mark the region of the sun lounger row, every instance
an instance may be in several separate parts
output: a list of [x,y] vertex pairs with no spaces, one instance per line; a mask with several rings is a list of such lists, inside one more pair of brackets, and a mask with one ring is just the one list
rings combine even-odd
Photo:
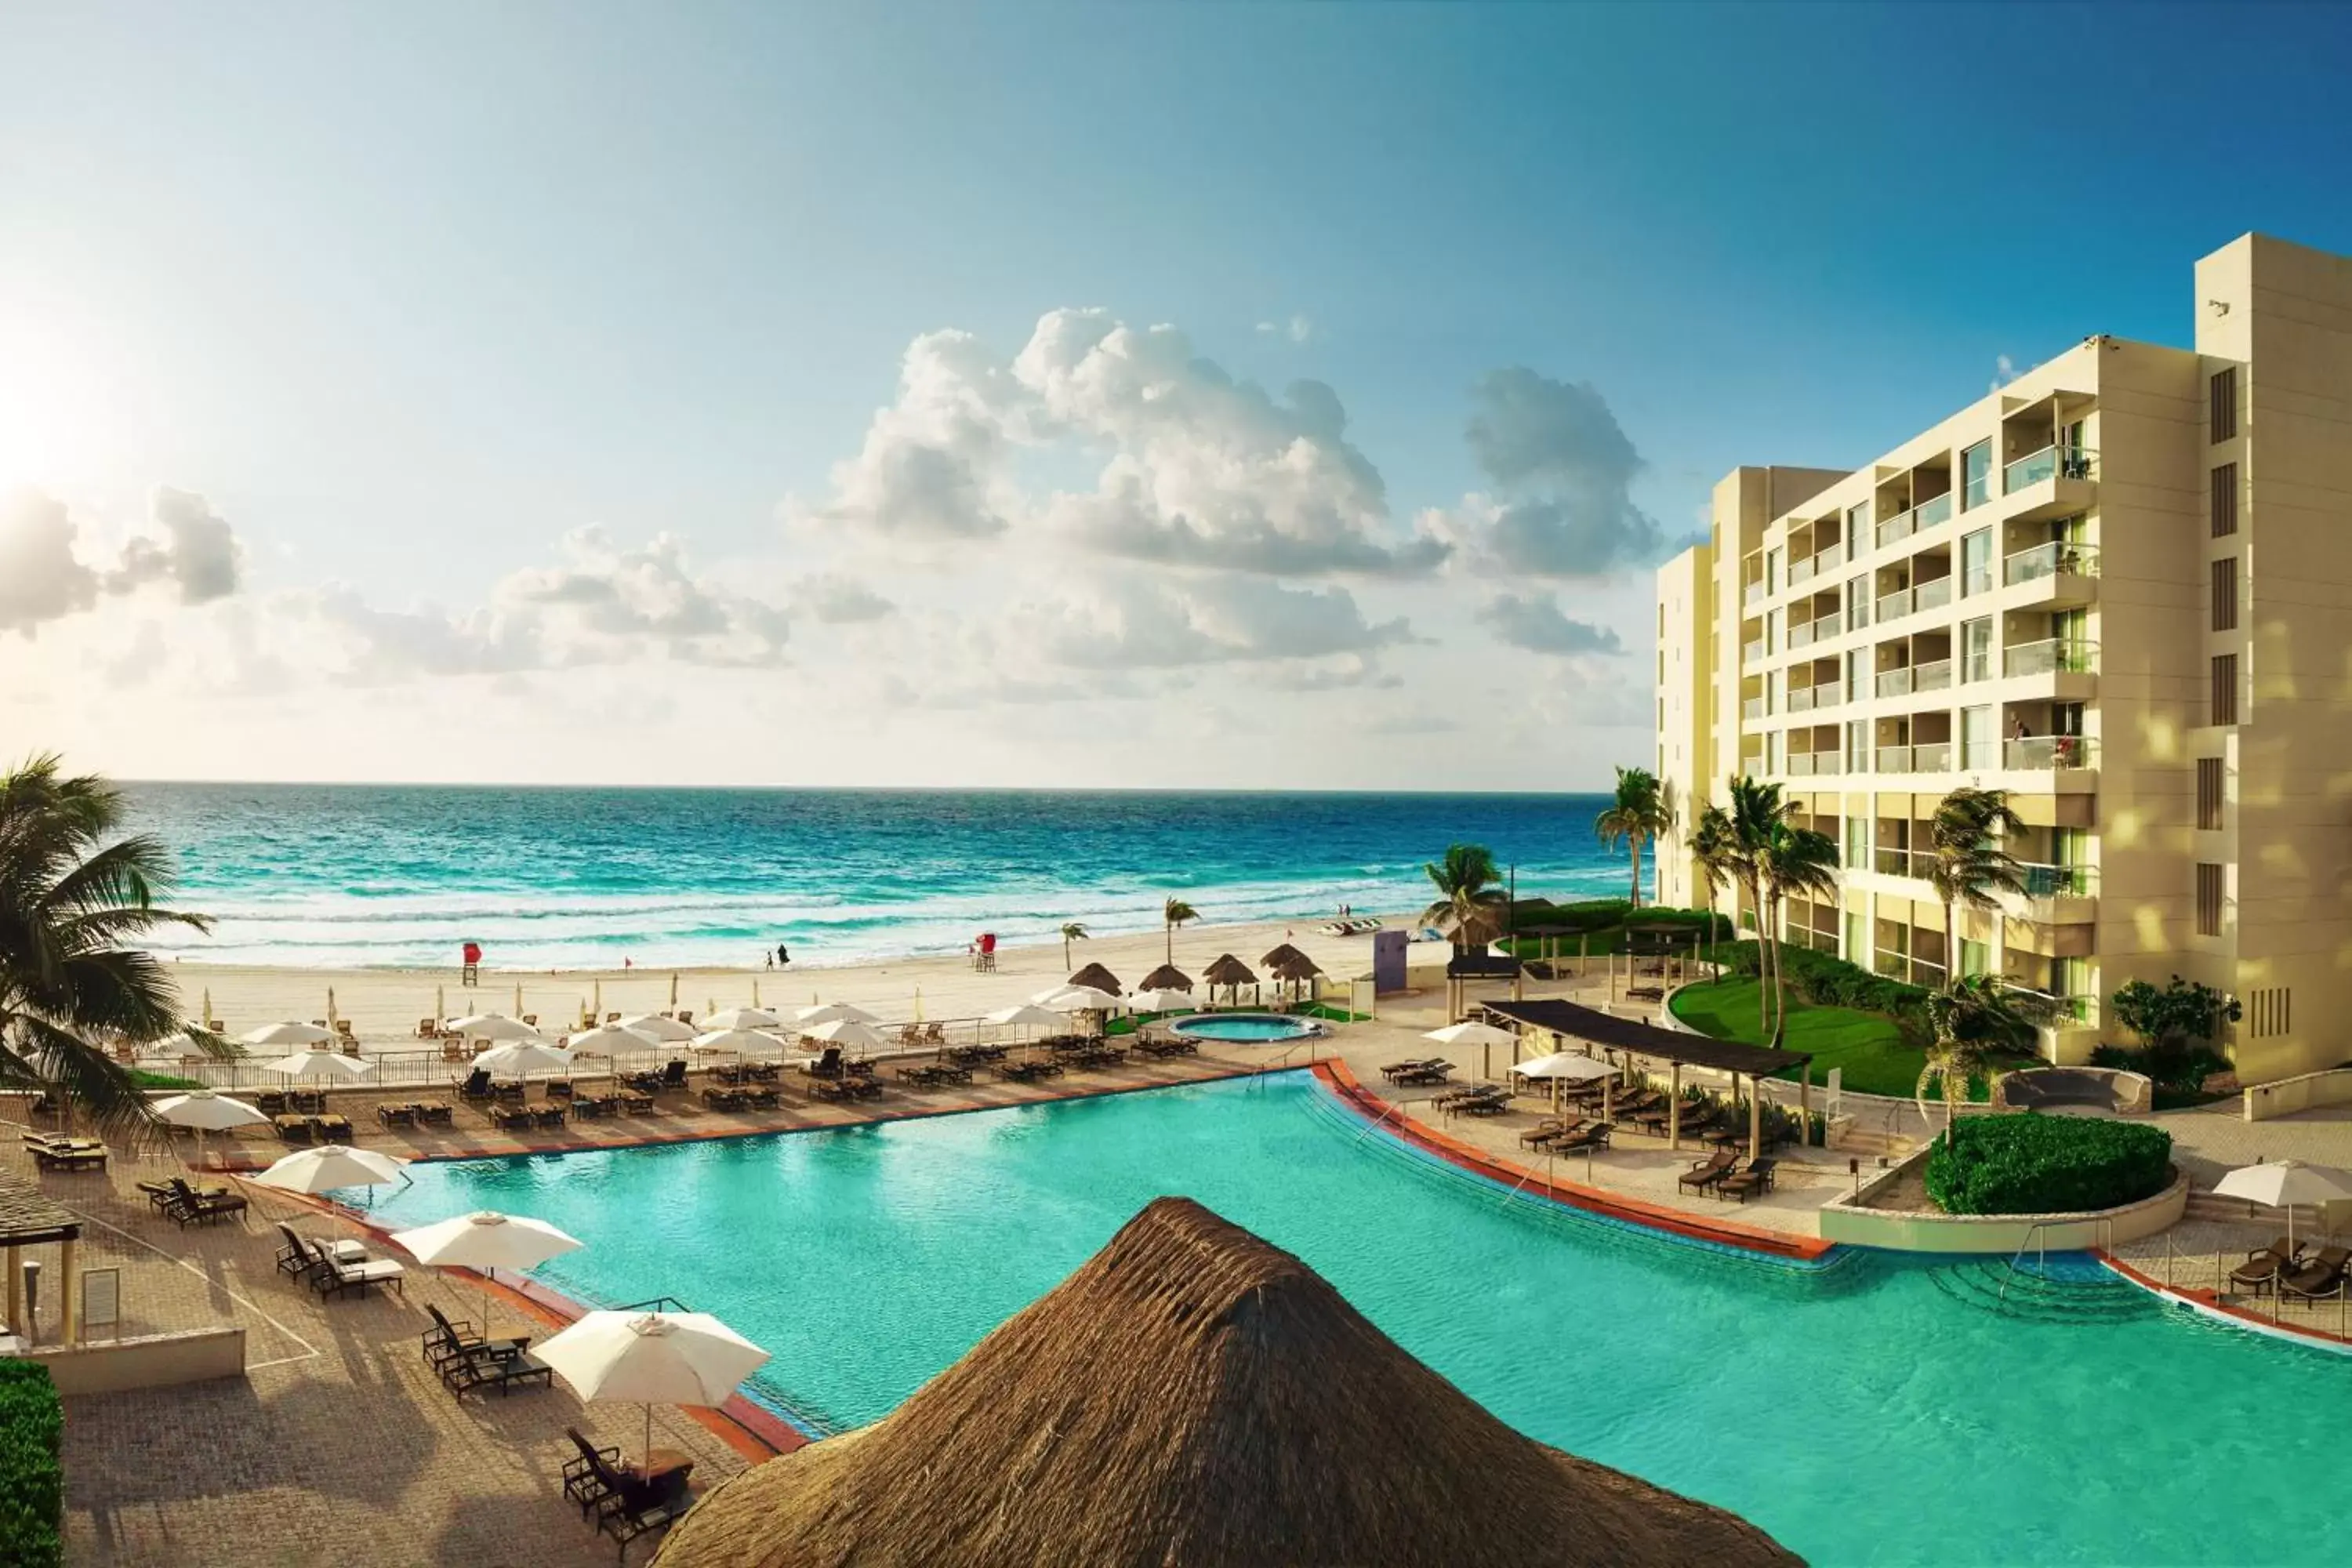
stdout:
[[948,1060],[960,1066],[973,1067],[1004,1061],[1009,1053],[1006,1046],[993,1044],[975,1044],[948,1049],[945,1054]]
[[1402,1087],[1443,1083],[1454,1069],[1453,1063],[1444,1058],[1419,1058],[1384,1065],[1381,1069],[1382,1075],[1390,1083]]
[[995,1068],[998,1078],[1006,1081],[1027,1083],[1063,1074],[1066,1069],[1061,1062],[1051,1060],[1004,1061]]
[[270,1117],[271,1126],[281,1141],[291,1143],[331,1142],[349,1143],[353,1131],[348,1119],[339,1114],[304,1114],[282,1113]]
[[1519,1141],[1522,1146],[1555,1154],[1607,1147],[1612,1131],[1611,1124],[1595,1120],[1578,1117],[1545,1121],[1522,1134]]
[[174,1177],[160,1183],[140,1182],[135,1184],[147,1196],[152,1206],[184,1228],[190,1225],[243,1214],[249,1206],[247,1199],[223,1185],[197,1190],[184,1179]]
[[736,1111],[756,1109],[777,1109],[782,1103],[780,1092],[772,1087],[733,1088],[715,1086],[703,1089],[701,1097],[707,1108],[724,1111]]
[[903,1080],[917,1087],[934,1088],[970,1084],[973,1072],[970,1067],[948,1063],[927,1063],[898,1068],[898,1076]]
[[2231,1282],[2252,1289],[2258,1295],[2267,1289],[2283,1297],[2291,1296],[2305,1300],[2333,1299],[2347,1288],[2347,1266],[2352,1266],[2352,1249],[2326,1245],[2314,1251],[2282,1236],[2266,1247],[2249,1254],[2247,1262],[2231,1272]]
[[375,1112],[379,1123],[385,1128],[449,1125],[453,1118],[452,1108],[445,1101],[432,1100],[378,1104]]
[[1356,918],[1328,922],[1318,928],[1323,935],[1346,936],[1369,933],[1381,929],[1382,923],[1380,920],[1370,918]]
[[1507,1109],[1512,1096],[1510,1090],[1498,1085],[1483,1084],[1447,1091],[1433,1098],[1432,1103],[1437,1105],[1447,1114],[1494,1115]]
[[880,1098],[886,1090],[879,1079],[859,1076],[845,1076],[838,1079],[815,1080],[811,1086],[810,1092],[814,1098],[832,1102],[836,1102]]
[[73,1172],[105,1169],[108,1162],[109,1147],[100,1141],[29,1132],[22,1135],[22,1142],[33,1157],[38,1170]]
[[777,1063],[747,1062],[715,1067],[709,1076],[719,1082],[732,1087],[776,1083],[782,1079],[782,1065]]
[[354,1290],[363,1293],[372,1286],[389,1285],[404,1295],[404,1268],[395,1260],[373,1258],[360,1243],[347,1239],[330,1242],[299,1234],[282,1221],[277,1226],[285,1243],[276,1257],[278,1271],[306,1281],[324,1299]]
[[1179,1035],[1170,1034],[1136,1038],[1133,1048],[1147,1055],[1161,1059],[1181,1055],[1197,1054],[1198,1047],[1194,1041]]
[[299,1113],[325,1112],[327,1101],[324,1090],[294,1089],[284,1090],[262,1090],[252,1095],[252,1103],[261,1113],[273,1117],[289,1112]]
[[687,1084],[687,1063],[681,1058],[673,1058],[661,1068],[632,1072],[621,1075],[619,1081],[625,1089],[649,1095],[666,1089],[684,1090]]
[[1743,1203],[1749,1197],[1773,1189],[1776,1161],[1769,1156],[1754,1159],[1741,1169],[1736,1150],[1720,1149],[1677,1178],[1679,1191],[1703,1192],[1718,1198],[1733,1198]]

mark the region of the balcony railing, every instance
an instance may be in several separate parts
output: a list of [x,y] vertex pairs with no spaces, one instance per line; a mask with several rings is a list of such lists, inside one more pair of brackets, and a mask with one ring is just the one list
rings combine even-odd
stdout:
[[1876,547],[1883,548],[1909,537],[1916,530],[1917,523],[1917,511],[1914,509],[1882,520],[1875,525],[1874,541]]
[[1880,848],[1875,851],[1874,868],[1879,874],[1898,877],[1909,877],[1916,874],[1913,869],[1914,851],[1899,848]]
[[2084,448],[2051,446],[2010,462],[2004,468],[2004,493],[2013,493],[2055,477],[2085,480],[2095,479],[2096,463],[2095,454]]
[[1809,711],[1814,708],[1813,689],[1807,687],[1790,687],[1786,693],[1785,710],[1791,713]]
[[2018,867],[2025,896],[2031,899],[2044,900],[2063,897],[2089,897],[2096,894],[2097,868],[2085,866],[2068,866],[2028,862]]
[[1791,776],[1806,776],[1835,774],[1840,772],[1841,753],[1834,752],[1792,752],[1787,755],[1785,772]]
[[2055,638],[2006,647],[2002,651],[2002,669],[2006,677],[2038,676],[2063,673],[2084,674],[2096,672],[2096,645],[2084,640]]
[[2095,547],[2053,542],[2009,554],[2003,561],[2003,584],[2012,585],[2060,574],[2097,576],[2098,552]]
[[1877,749],[1875,763],[1876,772],[1887,773],[1934,773],[1950,771],[1952,750],[1949,742],[1929,742],[1901,746],[1884,746]]
[[1841,561],[1841,547],[1834,542],[1817,551],[1810,559],[1812,570],[1818,574],[1825,575],[1831,573]]
[[1787,627],[1786,647],[1791,650],[1810,646],[1813,639],[1813,622],[1793,622]]
[[1880,698],[1908,696],[1914,689],[1916,672],[1914,667],[1906,666],[1878,672],[1874,689]]
[[1914,690],[1921,693],[1948,689],[1952,684],[1952,661],[1948,658],[1923,662],[1914,666]]
[[1766,700],[1762,696],[1746,698],[1742,704],[1742,713],[1744,718],[1751,720],[1760,719],[1766,716],[1768,710]]
[[1948,491],[1943,494],[1920,503],[1913,510],[1916,521],[1915,531],[1923,531],[1948,521],[1953,514],[1954,497]]
[[1759,662],[1765,657],[1766,646],[1761,639],[1746,642],[1742,647],[1742,658],[1744,663],[1752,664]]
[[1743,604],[1747,605],[1754,605],[1763,601],[1769,595],[1768,584],[1761,579],[1747,584],[1743,592]]
[[1816,557],[1810,556],[1792,558],[1789,563],[1786,574],[1787,584],[1791,587],[1809,580],[1815,574]]
[[1992,568],[1988,565],[1967,567],[1963,573],[1963,595],[1972,595],[1990,591],[1994,581]]
[[1950,604],[1953,596],[1953,580],[1949,574],[1942,577],[1918,582],[1913,589],[1913,609],[1922,612],[1943,607]]
[[1914,607],[1912,588],[1905,588],[1879,597],[1875,601],[1875,622],[1882,626],[1890,621],[1909,615]]
[[2049,771],[2092,766],[2092,744],[2088,737],[2067,735],[2046,735],[2011,739],[2004,743],[2003,763],[2007,769],[2020,771]]

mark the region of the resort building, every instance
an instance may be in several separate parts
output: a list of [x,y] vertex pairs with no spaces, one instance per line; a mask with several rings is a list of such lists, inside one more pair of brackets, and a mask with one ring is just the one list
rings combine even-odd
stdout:
[[[2196,263],[2193,350],[2094,335],[1854,471],[1743,467],[1717,486],[1710,537],[1658,572],[1658,766],[1685,825],[1740,772],[1776,782],[1843,852],[1837,897],[1790,904],[1783,937],[1924,984],[1941,984],[1948,965],[2004,975],[2063,1002],[2062,1023],[2043,1032],[2046,1055],[2078,1061],[2103,1036],[2103,1001],[2126,981],[2186,975],[2239,998],[2244,1014],[2223,1041],[2248,1082],[2336,1065],[2352,1050],[2352,259],[2248,234]],[[1962,911],[1954,955],[1918,850],[1938,801],[1959,785],[2004,790],[2029,828],[2010,851],[2026,865],[2027,889],[1992,915]],[[1660,846],[1659,897],[1697,906],[1708,894],[1681,838]]]

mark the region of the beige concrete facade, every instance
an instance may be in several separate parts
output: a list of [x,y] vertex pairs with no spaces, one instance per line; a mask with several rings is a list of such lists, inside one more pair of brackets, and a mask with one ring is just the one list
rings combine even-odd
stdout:
[[[1662,653],[1660,769],[1686,820],[1739,771],[1779,781],[1844,852],[1837,902],[1791,908],[1783,934],[1887,973],[1937,984],[1956,960],[2062,998],[2068,1021],[2044,1034],[2053,1058],[2077,1060],[2105,1034],[2101,1002],[2128,979],[2189,975],[2239,996],[2247,1013],[2225,1042],[2250,1082],[2332,1066],[2352,1055],[2342,1019],[2352,983],[2352,673],[2343,650],[2352,602],[2352,260],[2248,235],[2197,263],[2194,350],[2093,336],[1853,472],[1742,468],[1717,486],[1711,539],[1659,572]],[[1961,785],[2008,790],[2030,829],[2011,849],[2028,868],[2029,890],[1994,916],[1963,915],[1955,955],[1913,850],[1942,795]],[[1662,900],[1703,901],[1678,845],[1659,856]],[[1713,713],[1686,719],[1678,705],[1703,689]]]

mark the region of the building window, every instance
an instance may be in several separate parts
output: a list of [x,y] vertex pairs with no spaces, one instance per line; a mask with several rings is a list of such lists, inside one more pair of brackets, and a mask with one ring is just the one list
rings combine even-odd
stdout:
[[1960,712],[1961,759],[1960,766],[1963,771],[1979,771],[1992,769],[1996,764],[1993,710],[1989,706],[1964,708]]
[[1852,631],[1865,628],[1868,624],[1869,600],[1869,578],[1858,577],[1847,583],[1844,593],[1846,606],[1846,629]]
[[2210,496],[2211,536],[2217,538],[2233,535],[2239,527],[2239,496],[2238,466],[2234,463],[2221,465],[2212,469],[2210,476]]
[[2216,443],[2233,438],[2238,433],[2238,383],[2236,367],[2229,367],[2214,374],[2210,380],[2210,418],[2211,440]]
[[1961,455],[1963,484],[1962,509],[1966,510],[1985,503],[1990,496],[1991,444],[1989,439],[1968,448]]
[[2210,723],[2216,725],[2233,725],[2239,721],[2237,657],[2233,654],[2214,656],[2210,661]]
[[2261,1038],[2285,1035],[2291,1031],[2291,989],[2287,987],[2270,987],[2252,990],[2245,998],[2244,1020],[2251,1037]]
[[1962,595],[1987,593],[1993,585],[1991,553],[1991,530],[1986,529],[1965,534],[1961,541]]
[[2210,863],[2199,863],[2196,868],[2196,934],[2208,937],[2219,936],[2221,932],[2223,866]]
[[1851,721],[1846,724],[1847,741],[1846,772],[1851,774],[1861,774],[1870,772],[1870,723],[1866,721]]
[[1864,503],[1847,510],[1844,517],[1845,555],[1850,562],[1863,552],[1863,542],[1869,530],[1868,504]]
[[2197,763],[2197,826],[2200,830],[2219,831],[2223,826],[2224,761],[2221,757],[2200,758]]
[[2211,629],[2217,631],[2235,630],[2238,625],[2238,559],[2232,556],[2210,562]]
[[1844,864],[1848,869],[1869,869],[1871,819],[1860,816],[1847,816],[1844,822]]
[[1993,620],[1989,616],[1964,622],[1961,626],[1961,681],[1966,682],[1985,680],[1992,678],[1992,651]]
[[1863,654],[1860,649],[1849,649],[1845,656],[1845,699],[1849,701],[1862,701],[1864,698]]

